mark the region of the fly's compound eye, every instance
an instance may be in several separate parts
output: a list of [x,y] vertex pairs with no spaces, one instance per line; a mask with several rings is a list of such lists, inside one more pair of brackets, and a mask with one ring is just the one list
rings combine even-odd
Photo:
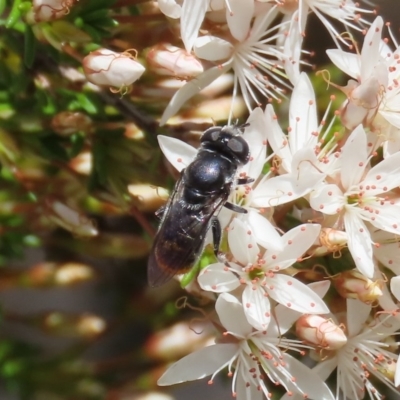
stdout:
[[215,142],[219,140],[222,129],[221,127],[211,127],[204,132],[201,138],[201,143],[208,142]]
[[235,156],[240,162],[242,164],[246,164],[248,161],[250,156],[249,151],[249,147],[246,141],[241,137],[232,137],[227,143],[228,147]]

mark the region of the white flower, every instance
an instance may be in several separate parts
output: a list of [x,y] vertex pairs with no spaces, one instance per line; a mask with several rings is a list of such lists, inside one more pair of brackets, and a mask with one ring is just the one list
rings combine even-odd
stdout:
[[366,22],[360,18],[360,13],[371,13],[374,11],[360,8],[358,3],[355,3],[351,0],[274,0],[282,12],[290,17],[297,22],[300,28],[300,32],[304,34],[308,15],[310,10],[319,18],[331,35],[337,46],[339,47],[339,40],[347,45],[341,34],[330,21],[330,19],[337,20],[347,27],[362,31],[357,22]]
[[[256,16],[252,24],[250,26],[250,14],[246,11],[248,0],[240,2],[234,1],[242,6],[234,14],[237,19],[230,26],[232,38],[222,38],[210,35],[197,38],[194,42],[194,51],[197,57],[213,62],[218,62],[218,65],[209,69],[189,82],[178,91],[171,100],[161,119],[161,125],[165,123],[172,115],[176,113],[185,102],[229,69],[233,69],[235,78],[234,98],[237,94],[239,85],[245,102],[250,111],[253,107],[253,103],[260,104],[259,95],[262,101],[269,97],[277,98],[277,93],[282,92],[282,87],[289,87],[288,83],[282,78],[285,62],[296,52],[293,48],[283,49],[275,43],[281,26],[272,25],[278,12],[276,7],[267,8]],[[296,76],[293,64],[290,69],[291,76]],[[233,27],[237,25],[238,29],[232,32]]]
[[306,74],[302,73],[293,91],[290,102],[288,135],[285,135],[280,127],[272,106],[268,105],[265,111],[265,124],[269,142],[275,154],[279,165],[278,170],[280,175],[264,181],[256,188],[253,194],[253,205],[260,207],[271,207],[295,200],[308,194],[319,183],[325,178],[326,159],[320,149],[319,143],[322,124],[318,125],[315,94],[310,81]]
[[200,28],[208,12],[210,16],[214,13],[219,13],[225,10],[225,21],[228,25],[230,32],[235,39],[239,40],[243,40],[247,32],[254,14],[255,5],[253,0],[231,0],[227,1],[209,0],[185,0],[181,1],[182,5],[178,4],[175,0],[158,0],[159,7],[162,12],[169,17],[175,19],[180,18],[180,30],[182,40],[188,53],[192,50],[195,41],[199,34]]
[[216,304],[216,310],[222,325],[226,330],[223,341],[202,349],[185,357],[171,366],[158,381],[159,385],[164,386],[203,378],[212,374],[209,383],[212,383],[214,377],[218,372],[227,367],[232,378],[232,395],[239,400],[261,400],[264,396],[269,399],[272,394],[267,387],[263,376],[268,377],[273,383],[283,385],[289,394],[299,393],[305,398],[323,400],[333,400],[333,395],[323,381],[315,374],[298,360],[280,349],[298,351],[302,347],[300,342],[277,337],[264,332],[255,332],[247,322],[243,310],[242,304],[233,296],[229,294],[223,294],[218,297]]
[[327,50],[328,55],[335,65],[355,80],[350,80],[347,86],[341,89],[346,94],[348,98],[342,107],[342,121],[348,129],[353,129],[361,122],[375,133],[376,147],[384,141],[384,156],[386,157],[400,150],[400,93],[398,61],[400,51],[398,47],[394,53],[382,39],[383,20],[378,16],[367,32],[360,55],[344,52],[340,50]]
[[352,130],[361,123],[367,126],[371,124],[378,110],[388,83],[388,70],[387,65],[381,54],[381,50],[384,46],[381,37],[383,25],[383,21],[381,17],[377,17],[368,31],[362,48],[361,55],[351,54],[338,49],[326,51],[328,55],[334,64],[357,81],[349,80],[347,87],[342,88],[348,98],[342,108],[341,117],[344,124],[347,128]]
[[129,52],[119,53],[106,49],[99,49],[92,52],[84,58],[83,63],[84,72],[88,80],[93,84],[109,86],[124,89],[141,77],[145,69]]
[[243,289],[242,296],[242,302],[244,306],[244,311],[248,322],[258,330],[265,330],[269,323],[272,315],[270,298],[290,309],[303,313],[314,314],[323,314],[329,311],[323,300],[311,289],[293,277],[281,272],[295,263],[315,241],[318,236],[320,229],[320,225],[304,224],[292,229],[282,237],[284,248],[280,251],[267,251],[260,255],[260,250],[252,233],[242,221],[236,218],[229,227],[228,239],[230,250],[236,262],[212,264],[202,270],[197,281],[204,290],[220,293],[233,291],[237,289]]
[[352,133],[343,147],[341,155],[341,165],[339,182],[324,185],[314,190],[310,195],[310,205],[315,210],[328,215],[336,216],[338,225],[343,225],[348,236],[348,246],[358,270],[366,276],[372,279],[374,272],[372,241],[365,221],[382,230],[396,234],[400,234],[400,202],[398,197],[389,192],[400,185],[400,152],[387,158],[368,170],[369,164],[369,152],[366,135],[363,128],[359,126]]
[[[319,363],[313,370],[323,379],[327,379],[336,368],[337,383],[336,400],[363,400],[366,391],[371,399],[382,400],[384,397],[370,379],[373,375],[397,393],[396,387],[400,384],[400,370],[398,361],[398,355],[390,349],[399,344],[389,341],[400,327],[399,320],[389,315],[380,316],[368,323],[371,307],[357,300],[347,300],[347,343],[340,349],[328,355],[328,359]],[[300,396],[290,397],[286,395],[280,400],[301,400]]]

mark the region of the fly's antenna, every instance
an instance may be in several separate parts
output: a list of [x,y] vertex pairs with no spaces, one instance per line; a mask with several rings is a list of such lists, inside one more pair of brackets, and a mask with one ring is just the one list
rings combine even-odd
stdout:
[[244,123],[240,125],[238,124],[238,120],[237,120],[234,126],[237,128],[243,133],[244,128],[248,127],[249,125],[250,127],[250,123],[248,122]]

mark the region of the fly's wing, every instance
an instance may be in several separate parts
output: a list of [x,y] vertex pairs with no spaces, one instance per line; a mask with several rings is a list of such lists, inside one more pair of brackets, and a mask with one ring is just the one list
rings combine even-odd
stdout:
[[158,232],[154,241],[148,262],[148,280],[151,287],[159,286],[171,279],[174,275],[183,273],[188,271],[196,261],[202,250],[206,234],[209,228],[211,218],[222,206],[226,200],[226,196],[220,196],[216,198],[211,197],[207,204],[200,208],[195,210],[188,208],[182,197],[184,186],[182,177],[178,182],[171,197],[171,201],[167,205],[165,213]]

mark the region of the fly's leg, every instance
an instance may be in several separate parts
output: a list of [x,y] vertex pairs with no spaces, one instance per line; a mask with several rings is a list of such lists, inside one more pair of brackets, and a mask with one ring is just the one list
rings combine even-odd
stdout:
[[215,216],[214,216],[211,221],[211,226],[213,238],[213,247],[214,253],[218,260],[220,260],[220,254],[219,250],[221,239],[221,226],[219,221],[217,217]]
[[163,217],[166,210],[166,205],[161,206],[155,213],[155,215],[158,219],[162,219],[162,217]]
[[246,214],[247,212],[248,211],[244,208],[238,205],[228,202],[226,202],[223,206],[230,210],[237,213]]
[[243,185],[248,184],[254,182],[254,179],[252,178],[247,177],[245,178],[238,178],[236,182],[236,185]]

